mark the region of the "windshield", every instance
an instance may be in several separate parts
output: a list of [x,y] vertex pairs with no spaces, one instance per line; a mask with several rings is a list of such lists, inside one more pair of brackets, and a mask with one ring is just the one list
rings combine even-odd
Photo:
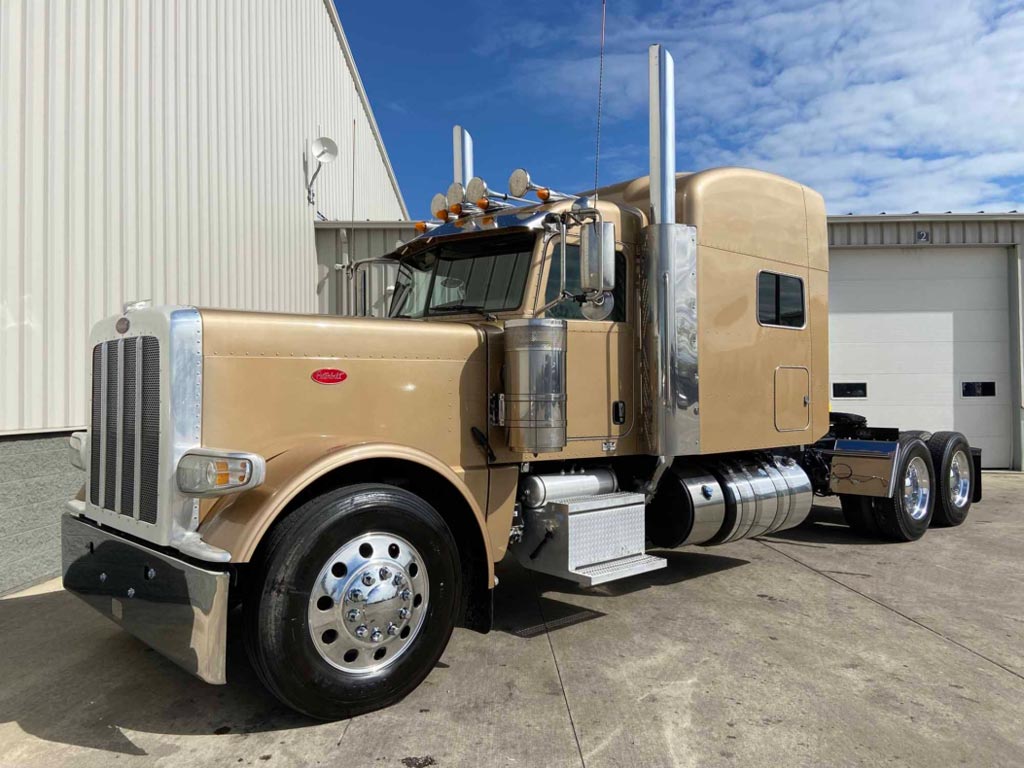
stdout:
[[532,233],[518,233],[513,235],[491,236],[446,242],[402,260],[396,281],[389,316],[415,318],[470,312],[490,313],[516,309],[521,305],[536,235]]

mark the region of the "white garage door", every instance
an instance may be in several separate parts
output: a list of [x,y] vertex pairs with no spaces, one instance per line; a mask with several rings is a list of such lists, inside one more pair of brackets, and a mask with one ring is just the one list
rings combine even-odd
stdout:
[[895,248],[891,249],[832,251],[830,269],[830,378],[833,410],[864,414],[872,425],[936,431],[952,429],[965,433],[972,445],[983,448],[983,466],[1002,469],[1010,465],[1011,437],[1008,270],[1007,250],[999,248]]

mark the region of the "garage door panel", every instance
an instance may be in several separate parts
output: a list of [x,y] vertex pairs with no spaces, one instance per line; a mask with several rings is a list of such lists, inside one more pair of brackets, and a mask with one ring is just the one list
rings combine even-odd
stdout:
[[[986,308],[991,309],[1004,309],[1008,307],[1009,296],[1005,288],[997,292],[993,290],[999,281],[986,278],[965,278],[959,279],[911,280],[859,281],[854,283],[830,282],[830,305],[834,301],[836,310],[842,312],[915,311],[953,310]],[[1005,287],[1005,275],[1002,280]]]
[[[866,383],[866,399],[832,399],[832,409],[864,414],[873,425],[937,431],[955,429],[964,433],[973,445],[982,446],[984,467],[1008,467],[1012,440],[1010,345],[1006,252],[1004,248],[922,249],[881,249],[832,253],[830,284],[830,382]],[[994,382],[994,397],[962,397],[962,382]]]
[[949,343],[935,342],[917,342],[908,344],[894,343],[839,343],[832,345],[830,359],[834,372],[846,374],[858,371],[864,373],[897,373],[901,372],[928,373],[942,373],[953,374],[953,350]]
[[832,258],[829,271],[840,281],[855,280],[876,281],[880,275],[886,275],[887,279],[904,280],[941,279],[945,278],[958,279],[964,276],[993,278],[1005,280],[1008,266],[1006,251],[1002,249],[982,250],[975,248],[945,248],[941,250],[914,248],[894,248],[873,251],[843,252],[841,258]]
[[868,398],[849,398],[831,397],[836,410],[848,410],[857,412],[858,404],[945,407],[951,409],[957,381],[947,373],[879,374],[859,374],[855,376],[844,376],[836,373],[831,376],[829,393],[833,392],[832,383],[865,383]]
[[964,427],[969,427],[979,435],[998,436],[1010,436],[1010,428],[1009,409],[1005,406],[992,405],[988,406],[971,406],[959,405],[954,408],[954,427],[959,431],[964,431]]
[[998,373],[1009,373],[1009,361],[1006,343],[994,341],[988,342],[976,341],[965,343],[958,343],[953,345],[953,369],[958,375],[962,372],[988,376]]
[[982,467],[986,469],[1005,469],[1010,467],[1010,452],[1007,437],[1003,436],[976,436],[968,439],[971,445],[982,449]]
[[[1006,309],[986,309],[984,310],[960,310],[955,313],[955,323],[952,323],[953,337],[956,342],[997,341],[1006,345],[1009,340],[1009,328],[1008,317]],[[954,315],[950,312],[951,320]]]
[[955,419],[951,408],[945,409],[927,405],[873,405],[858,408],[843,400],[841,406],[837,400],[833,405],[833,409],[861,414],[866,417],[870,426],[897,428],[902,430],[913,429],[924,429],[934,431],[944,429],[952,429]]
[[891,342],[932,341],[949,343],[956,339],[953,312],[886,312],[832,315],[830,319],[829,336],[831,343],[863,342],[867,340],[885,339]]

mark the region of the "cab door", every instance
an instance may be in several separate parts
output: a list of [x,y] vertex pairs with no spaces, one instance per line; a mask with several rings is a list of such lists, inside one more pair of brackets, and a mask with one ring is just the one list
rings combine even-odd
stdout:
[[[616,250],[616,280],[611,313],[606,320],[586,320],[580,305],[568,299],[547,309],[540,316],[562,318],[567,321],[567,436],[569,443],[592,440],[602,444],[622,438],[632,430],[635,422],[637,405],[634,401],[634,350],[636,346],[635,332],[627,299],[630,295],[629,272],[624,251]],[[538,302],[538,311],[559,296],[562,248],[556,237],[548,244],[545,289]],[[580,293],[578,245],[567,243],[566,289],[575,295]],[[596,444],[597,451],[608,449]]]

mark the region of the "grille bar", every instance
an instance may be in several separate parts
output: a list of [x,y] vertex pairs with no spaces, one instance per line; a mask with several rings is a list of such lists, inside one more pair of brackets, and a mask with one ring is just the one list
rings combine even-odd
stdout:
[[121,405],[122,421],[121,432],[119,510],[122,515],[134,516],[136,507],[135,500],[136,455],[136,377],[137,371],[136,338],[129,338],[122,341],[121,370]]
[[92,359],[92,407],[90,427],[90,502],[98,507],[101,481],[101,409],[103,374],[102,345],[98,345],[93,348]]
[[118,439],[118,420],[119,382],[118,377],[119,355],[119,341],[106,343],[105,355],[106,359],[105,398],[106,409],[104,418],[105,436],[104,455],[105,471],[103,495],[104,507],[108,509],[115,509],[117,477]]
[[158,339],[152,335],[107,341],[95,346],[92,355],[92,409],[91,413],[89,499],[92,504],[150,524],[157,523],[160,437],[160,359]]
[[160,396],[159,351],[158,340],[154,337],[143,337],[142,346],[142,361],[141,411],[142,417],[140,448],[140,487],[139,520],[155,524],[157,520],[158,502],[159,443],[160,429]]

